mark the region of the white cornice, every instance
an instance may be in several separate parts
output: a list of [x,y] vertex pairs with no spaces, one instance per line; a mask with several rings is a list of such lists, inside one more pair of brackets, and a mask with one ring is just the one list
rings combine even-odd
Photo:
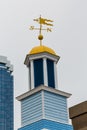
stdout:
[[46,91],[56,94],[63,96],[67,98],[68,98],[72,95],[69,93],[68,93],[55,89],[53,89],[53,88],[41,85],[42,86],[38,86],[38,87],[27,92],[15,98],[20,101],[23,100],[23,99],[28,97],[38,92],[43,90]]
[[25,59],[24,64],[28,65],[30,60],[38,59],[42,58],[46,57],[44,58],[48,58],[56,62],[57,63],[60,58],[59,56],[55,55],[45,52],[42,53],[35,54],[31,54],[33,55],[28,54]]

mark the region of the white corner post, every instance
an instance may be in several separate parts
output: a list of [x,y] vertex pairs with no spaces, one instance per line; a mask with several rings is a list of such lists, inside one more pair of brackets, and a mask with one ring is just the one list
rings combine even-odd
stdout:
[[54,64],[54,73],[55,85],[55,89],[58,89],[58,85],[57,72],[57,66],[55,61]]
[[31,79],[30,77],[31,82],[30,80],[31,84],[31,89],[34,89],[34,69],[33,60],[31,60],[30,63],[30,69],[31,69],[30,73]]
[[28,69],[28,76],[29,82],[28,80],[29,88],[29,92],[31,89],[31,79],[30,70],[30,66]]
[[44,91],[42,91],[42,118],[44,119],[45,118],[45,114],[44,105]]
[[47,86],[48,86],[48,82],[47,73],[47,65],[46,58],[43,58],[43,68],[44,80],[44,85]]

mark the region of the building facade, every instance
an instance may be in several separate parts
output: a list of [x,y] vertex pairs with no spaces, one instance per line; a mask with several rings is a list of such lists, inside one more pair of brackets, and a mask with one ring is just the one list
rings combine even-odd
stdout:
[[13,121],[14,123],[13,109],[14,105],[13,104],[13,77],[12,73],[13,71],[13,67],[10,63],[10,61],[8,61],[6,57],[2,56],[0,56],[0,130],[13,130],[14,126],[14,125]]
[[83,102],[71,107],[70,109],[69,107],[69,112],[70,118],[72,121],[72,125],[73,123],[74,130],[87,130],[87,101],[85,101]]
[[17,100],[21,101],[21,128],[17,129],[20,130],[73,130],[72,126],[70,125],[69,124],[69,117],[67,103],[67,97],[68,99],[71,95],[71,94],[61,91],[58,89],[57,76],[57,64],[60,58],[55,52],[54,50],[45,46],[41,45],[33,48],[32,49],[27,55],[25,59],[25,64],[28,68],[29,72],[29,91],[17,97]]

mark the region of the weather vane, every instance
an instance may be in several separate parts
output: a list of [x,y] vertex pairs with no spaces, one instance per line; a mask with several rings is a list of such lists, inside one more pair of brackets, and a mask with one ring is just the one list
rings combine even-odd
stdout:
[[42,30],[46,30],[47,32],[51,32],[52,31],[51,28],[42,28],[42,25],[52,26],[54,25],[50,23],[54,21],[43,18],[41,16],[38,18],[33,20],[39,23],[40,25],[40,27],[38,28],[33,27],[35,26],[30,26],[30,30],[39,30],[39,34],[38,38],[40,41],[40,45],[42,45],[43,35],[42,34]]

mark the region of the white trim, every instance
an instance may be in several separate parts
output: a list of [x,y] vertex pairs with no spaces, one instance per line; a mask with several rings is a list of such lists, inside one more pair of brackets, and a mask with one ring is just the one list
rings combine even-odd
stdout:
[[43,68],[44,80],[44,85],[47,86],[48,86],[48,82],[47,75],[47,67],[46,58],[43,58]]
[[46,118],[45,117],[44,104],[44,91],[42,91],[42,119]]
[[39,59],[40,58],[44,58],[45,57],[57,62],[58,60],[58,56],[56,56],[46,53],[40,53],[42,54],[30,55],[29,56],[29,60]]
[[58,85],[57,72],[57,66],[55,61],[54,64],[54,74],[55,84],[55,88],[58,89]]
[[31,89],[34,89],[34,71],[33,60],[31,60],[30,63],[31,75]]
[[31,95],[43,90],[46,91],[56,94],[63,96],[67,98],[68,98],[72,95],[69,93],[67,93],[53,88],[41,85],[42,86],[39,86],[34,89],[23,94],[15,98],[18,98],[16,99],[20,101],[25,98],[29,96],[31,96]]
[[37,59],[44,58],[44,57],[52,60],[58,62],[58,60],[61,58],[59,56],[47,53],[48,52],[44,52],[42,53],[34,54],[30,55],[30,54],[26,56],[24,63],[24,64],[28,65],[31,59],[32,60]]
[[66,100],[67,109],[68,121],[69,124],[69,118],[70,120],[69,113],[68,102]]
[[29,81],[28,79],[29,90],[31,90],[31,78],[30,71],[30,67],[28,67],[28,77]]

